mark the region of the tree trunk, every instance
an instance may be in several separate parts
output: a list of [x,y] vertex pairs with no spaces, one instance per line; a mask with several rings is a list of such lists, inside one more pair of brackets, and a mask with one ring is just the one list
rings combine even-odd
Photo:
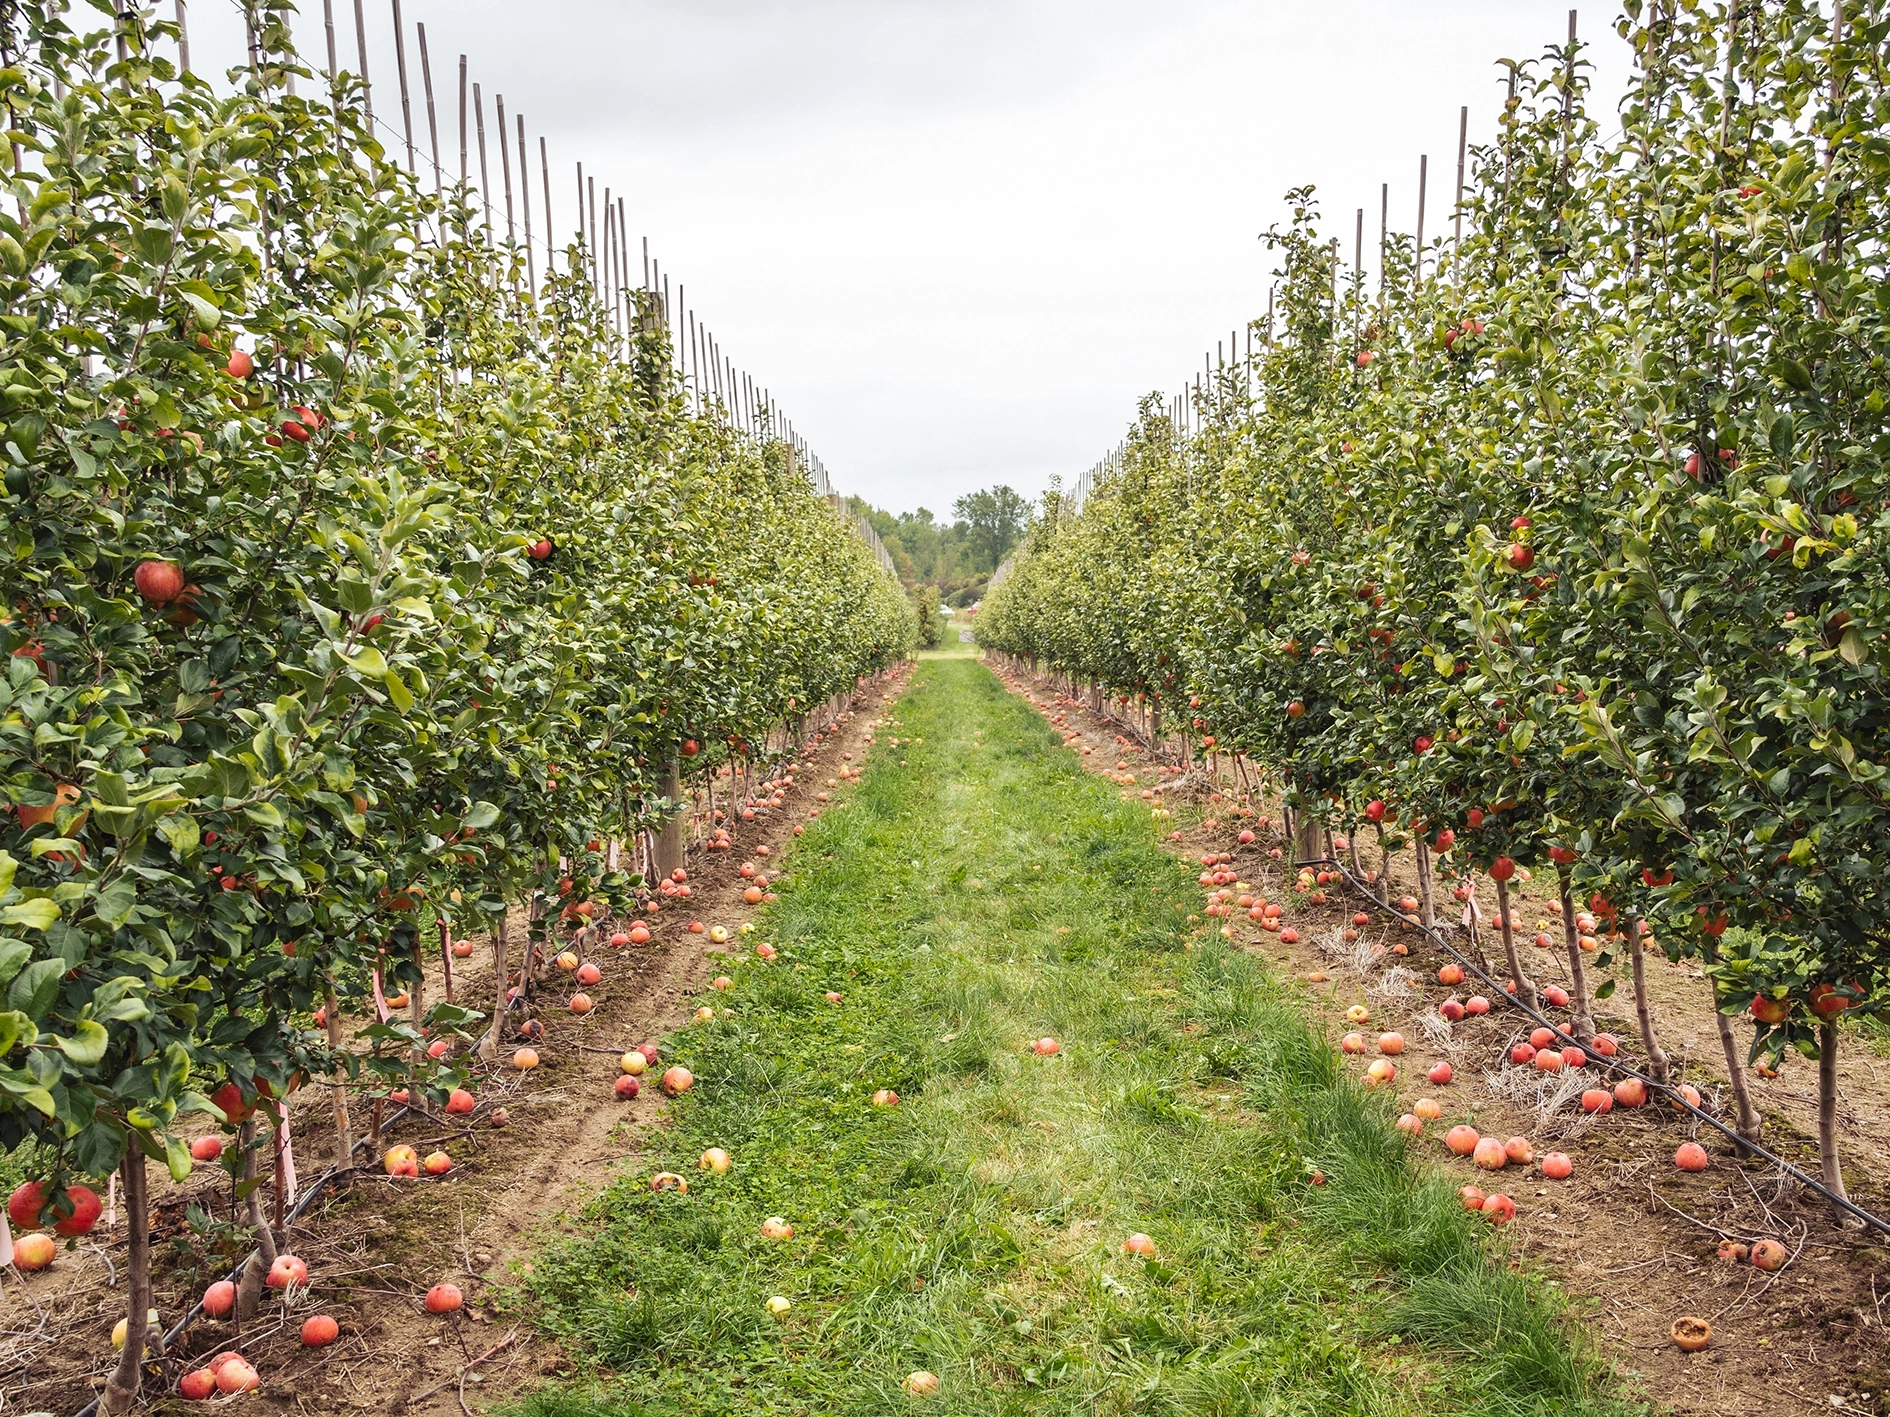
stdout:
[[1354,879],[1363,880],[1358,856],[1356,838],[1356,828],[1347,834],[1347,854],[1350,871]]
[[656,870],[661,879],[671,879],[675,871],[684,867],[688,822],[685,815],[673,810],[681,800],[682,792],[679,761],[673,757],[665,764],[662,788],[664,796],[671,802],[673,815],[667,818],[657,842]]
[[[338,1170],[344,1172],[352,1168],[353,1148],[345,1069],[337,1065],[331,1087],[336,1133],[334,1164]],[[327,1036],[331,1051],[340,1053],[342,1041],[337,998],[331,979],[325,986],[324,1001]]]
[[[1837,1072],[1838,1030],[1835,1020],[1825,1019],[1819,1024],[1819,1077],[1818,1118],[1821,1178],[1826,1188],[1838,1197],[1849,1199],[1842,1175],[1837,1136],[1837,1105],[1838,1079]],[[1839,1211],[1840,1220],[1845,1214]]]
[[1430,849],[1421,832],[1414,843],[1415,865],[1420,901],[1420,923],[1427,930],[1434,930],[1436,925],[1434,906]]
[[1381,823],[1374,823],[1381,861],[1377,879],[1374,883],[1378,900],[1381,904],[1388,903],[1388,895],[1390,871],[1390,853],[1385,844],[1385,834]]
[[1571,971],[1572,1035],[1583,1045],[1591,1043],[1596,1033],[1591,1000],[1581,951],[1569,876],[1565,868],[1557,867],[1565,945]]
[[[442,917],[439,922],[442,956],[445,1000],[449,1005],[454,1003],[454,989],[452,959],[452,942],[450,924]],[[614,857],[614,841],[611,848]]]
[[[416,979],[409,992],[411,1009],[410,1014],[412,1026],[417,1033],[422,1033],[425,1010],[424,962],[418,932],[413,937],[411,956],[416,969]],[[420,1071],[426,1055],[426,1045],[422,1043],[415,1046],[412,1056],[412,1066],[409,1077],[410,1100],[424,1110],[423,1093],[420,1086]]]
[[261,1297],[268,1269],[273,1265],[277,1254],[274,1233],[265,1222],[261,1207],[254,1145],[255,1123],[252,1117],[240,1126],[237,1143],[244,1151],[243,1183],[248,1189],[246,1200],[246,1218],[258,1244],[258,1253],[252,1255],[239,1284],[236,1317],[239,1329],[253,1318]]
[[1535,986],[1524,971],[1516,951],[1509,892],[1506,880],[1496,880],[1500,927],[1507,964],[1512,976],[1516,999],[1535,1008],[1539,1002]]
[[1631,973],[1637,1019],[1648,1058],[1648,1074],[1658,1083],[1666,1084],[1671,1070],[1670,1061],[1658,1041],[1651,1014],[1645,982],[1644,948],[1641,928],[1642,922],[1638,912],[1629,912],[1626,922],[1629,939]]
[[1317,860],[1322,856],[1320,836],[1320,824],[1310,811],[1303,810],[1295,812],[1294,833],[1294,865]]
[[[1718,1009],[1717,993],[1709,981],[1709,990],[1713,996],[1715,1022],[1738,1112],[1737,1130],[1742,1137],[1756,1143],[1761,1137],[1763,1122],[1752,1103],[1747,1074],[1730,1019]],[[1705,955],[1710,963],[1716,959],[1716,951],[1709,941]]]
[[100,1399],[101,1410],[116,1417],[130,1411],[139,1396],[151,1298],[151,1275],[145,1159],[135,1140],[128,1139],[120,1167],[129,1233],[127,1322],[125,1345]]

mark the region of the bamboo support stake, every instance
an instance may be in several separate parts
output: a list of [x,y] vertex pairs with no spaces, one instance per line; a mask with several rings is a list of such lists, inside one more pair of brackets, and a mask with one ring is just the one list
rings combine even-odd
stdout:
[[609,323],[610,334],[614,345],[621,337],[621,324],[619,316],[616,274],[619,237],[614,204],[610,188],[606,186],[604,191],[601,248],[603,302]]
[[467,235],[466,192],[469,182],[468,88],[469,82],[468,57],[462,53],[459,57],[458,113],[459,155],[458,192],[456,198],[459,214],[459,227],[462,238]]
[[[175,15],[179,38],[180,76],[191,71],[191,67],[186,0],[175,0]],[[330,47],[332,72],[332,38],[331,36]],[[332,36],[332,16],[329,22],[330,32]]]
[[1417,221],[1415,240],[1414,285],[1421,285],[1423,276],[1424,227],[1426,206],[1428,174],[1428,154],[1420,156],[1420,171]]
[[502,178],[504,189],[508,249],[516,246],[516,239],[509,141],[502,93],[495,95],[495,113],[502,164]]
[[1353,306],[1353,337],[1356,344],[1359,334],[1359,314],[1363,284],[1362,258],[1365,209],[1360,207],[1356,213]]
[[1388,227],[1389,183],[1381,183],[1381,228],[1380,241],[1379,292],[1382,304],[1385,296],[1388,262]]
[[337,43],[333,7],[333,0],[324,0],[323,4],[327,59],[327,76],[330,84],[331,94],[338,80],[339,71]]
[[409,169],[417,178],[417,171],[409,80],[405,44],[405,32],[400,0],[390,0],[394,27],[395,50],[401,106],[404,138]]
[[374,121],[368,55],[368,46],[363,9],[363,0],[354,0],[354,11],[359,67],[366,124],[371,129]]
[[528,281],[528,293],[536,300],[536,283],[532,236],[529,171],[529,150],[523,116],[516,114],[520,157],[520,184],[524,241]]
[[431,78],[429,53],[424,23],[417,23],[416,30],[420,52],[430,140],[431,159],[435,177],[436,201],[442,203],[441,224],[444,233],[443,187],[437,117],[433,83]]
[[1463,218],[1463,198],[1466,174],[1468,105],[1460,107],[1460,126],[1454,207],[1454,227],[1452,260],[1453,272],[1461,246]]
[[552,195],[547,142],[542,133],[539,142],[544,201],[547,256],[547,277],[548,283],[555,272],[555,245]]
[[480,188],[486,233],[490,241],[492,226],[492,213],[486,139],[481,85],[473,83],[473,104],[476,138],[479,161]]

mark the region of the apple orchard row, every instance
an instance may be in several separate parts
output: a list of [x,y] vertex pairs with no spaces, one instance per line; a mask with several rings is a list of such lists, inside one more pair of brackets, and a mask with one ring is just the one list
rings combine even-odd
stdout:
[[[1879,371],[1890,350],[1889,214],[1880,37],[1857,4],[1763,3],[1627,9],[1634,72],[1621,108],[1589,109],[1582,52],[1572,47],[1523,66],[1495,142],[1475,151],[1460,240],[1389,241],[1382,285],[1369,285],[1320,234],[1311,188],[1292,193],[1293,220],[1269,233],[1280,284],[1251,359],[1222,367],[1183,428],[1153,396],[1080,505],[1057,494],[980,614],[980,642],[1066,679],[1073,694],[1127,713],[1280,792],[1301,825],[1301,857],[1324,855],[1320,826],[1389,851],[1412,847],[1427,914],[1433,885],[1487,873],[1499,894],[1504,969],[1521,997],[1536,998],[1506,902],[1518,862],[1536,864],[1558,894],[1577,1036],[1593,1036],[1595,1006],[1623,975],[1639,986],[1647,935],[1671,957],[1698,960],[1709,983],[1741,1132],[1760,1134],[1745,1072],[1792,1049],[1819,1060],[1824,1184],[1842,1192],[1834,1104],[1841,1021],[1881,1009],[1890,973],[1890,777],[1890,636],[1890,433]],[[1640,1039],[1655,1077],[1667,1067],[1642,990],[1635,988]]]
[[[437,200],[383,153],[347,83],[336,97],[288,51],[279,6],[259,6],[261,54],[230,91],[176,71],[170,27],[27,2],[8,9],[6,96],[20,156],[0,218],[5,663],[0,719],[0,1148],[32,1148],[50,1223],[74,1220],[66,1183],[118,1171],[133,1238],[129,1314],[147,1309],[145,1159],[189,1172],[185,1126],[231,1120],[309,1080],[333,1084],[340,1143],[350,1087],[442,1105],[469,1074],[466,1050],[429,1058],[424,1037],[499,1035],[489,1010],[423,998],[425,950],[529,908],[534,951],[560,932],[637,909],[650,888],[618,846],[663,825],[710,773],[754,798],[819,706],[906,654],[914,632],[905,598],[839,516],[811,492],[791,448],[696,407],[675,380],[661,301],[642,291],[605,303],[577,246],[530,290],[520,261],[466,219],[476,193]],[[121,1412],[136,1393],[143,1328],[137,1324],[103,1405]],[[504,959],[494,1000],[539,958]],[[251,1119],[236,1136],[267,1154],[269,1127]]]

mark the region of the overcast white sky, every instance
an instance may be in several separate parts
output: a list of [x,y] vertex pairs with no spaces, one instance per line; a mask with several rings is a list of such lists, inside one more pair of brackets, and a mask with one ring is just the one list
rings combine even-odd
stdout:
[[[898,512],[924,505],[944,515],[962,493],[1001,481],[1035,497],[1054,473],[1071,480],[1120,437],[1142,393],[1177,390],[1219,338],[1264,311],[1271,263],[1256,235],[1284,216],[1283,191],[1310,181],[1349,253],[1354,209],[1367,207],[1368,249],[1375,244],[1380,182],[1390,182],[1393,226],[1414,224],[1419,153],[1430,154],[1430,231],[1445,219],[1454,182],[1459,105],[1469,104],[1472,143],[1491,137],[1503,90],[1498,59],[1533,57],[1566,34],[1567,0],[1196,0],[792,0],[404,0],[412,84],[420,84],[411,26],[426,23],[449,168],[457,169],[456,57],[468,54],[472,76],[550,140],[557,216],[570,229],[575,161],[628,200],[628,217],[735,359],[767,386],[829,468],[836,485]],[[240,61],[241,31],[235,0],[191,0],[194,66],[209,73]],[[362,0],[378,118],[399,128],[390,0]],[[1617,90],[1627,62],[1609,8],[1583,12],[1602,91]],[[325,53],[321,0],[301,0],[300,44],[318,67]],[[354,68],[354,0],[334,0],[343,66]]]

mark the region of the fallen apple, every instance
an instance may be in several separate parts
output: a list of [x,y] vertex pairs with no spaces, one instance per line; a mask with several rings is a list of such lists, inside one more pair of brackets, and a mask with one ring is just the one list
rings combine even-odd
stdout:
[[182,1399],[193,1401],[204,1401],[217,1392],[216,1375],[212,1369],[205,1367],[186,1373],[179,1378],[177,1392]]
[[463,1306],[463,1296],[458,1287],[450,1283],[443,1282],[432,1287],[427,1291],[424,1302],[428,1313],[442,1315],[457,1311]]
[[1508,1164],[1509,1158],[1504,1144],[1492,1137],[1483,1137],[1478,1140],[1473,1150],[1473,1162],[1480,1168],[1488,1170],[1501,1170]]
[[1513,1199],[1502,1193],[1493,1193],[1485,1198],[1481,1208],[1482,1214],[1494,1224],[1501,1226],[1513,1220],[1518,1210]]

